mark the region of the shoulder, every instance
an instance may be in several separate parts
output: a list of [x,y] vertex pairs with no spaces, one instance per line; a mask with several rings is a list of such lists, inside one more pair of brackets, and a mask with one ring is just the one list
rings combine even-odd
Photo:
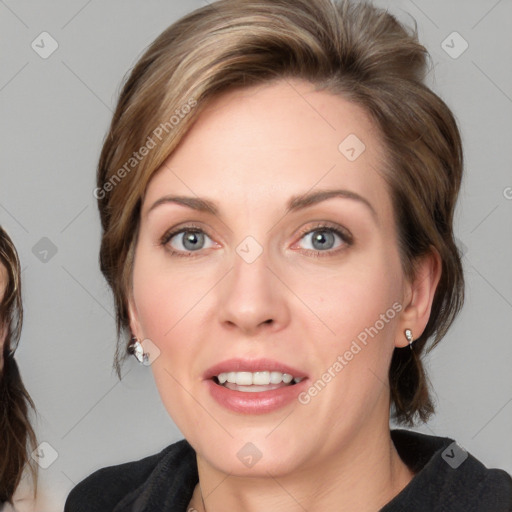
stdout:
[[497,512],[512,512],[512,478],[505,470],[494,468],[488,468],[472,454],[467,452],[454,441],[441,454],[445,478],[443,484],[443,488],[446,501],[457,503],[461,510],[480,512],[490,511]]
[[[417,506],[417,510],[434,510],[455,512],[459,511],[470,512],[512,512],[512,477],[502,469],[488,468],[480,461],[451,438],[434,436],[403,430],[393,430],[392,437],[398,452],[406,464],[415,472],[415,476],[409,484],[396,498],[392,503],[393,505],[404,504]],[[396,508],[389,508],[390,512]]]
[[181,440],[167,447],[158,453],[139,460],[102,468],[91,474],[75,486],[68,496],[65,505],[64,512],[95,512],[112,511],[121,502],[126,500],[127,496],[135,491],[148,485],[154,475],[164,469],[168,473],[174,471],[180,471],[180,465],[184,463],[190,464],[193,457],[195,460],[195,453],[186,440]]

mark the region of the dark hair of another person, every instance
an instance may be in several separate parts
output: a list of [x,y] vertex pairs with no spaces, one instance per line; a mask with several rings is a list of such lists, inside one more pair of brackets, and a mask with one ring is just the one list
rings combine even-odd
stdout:
[[36,445],[36,437],[29,419],[29,408],[35,409],[34,404],[23,383],[14,355],[21,333],[23,314],[20,281],[20,264],[17,252],[11,240],[5,231],[0,226],[0,263],[6,270],[7,277],[4,294],[0,303],[0,332],[6,335],[3,347],[3,368],[0,373],[0,504],[6,502],[12,502],[13,496],[21,480],[25,468],[28,467],[33,478],[35,491],[37,483],[37,470],[30,457],[30,448],[34,449]]

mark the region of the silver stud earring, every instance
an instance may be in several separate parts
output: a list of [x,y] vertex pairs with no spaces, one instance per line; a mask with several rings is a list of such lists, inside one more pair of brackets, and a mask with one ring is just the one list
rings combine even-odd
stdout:
[[134,355],[140,364],[147,365],[149,364],[149,354],[144,352],[143,346],[137,338],[133,337],[128,347],[128,351]]
[[409,346],[412,351],[412,349],[413,338],[412,331],[409,329],[405,329],[404,333],[406,338],[409,343]]

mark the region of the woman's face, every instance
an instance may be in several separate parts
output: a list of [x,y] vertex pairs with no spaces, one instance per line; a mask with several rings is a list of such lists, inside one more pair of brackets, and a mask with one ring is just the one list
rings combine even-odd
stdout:
[[[403,305],[408,290],[401,266],[390,196],[380,172],[383,155],[376,130],[361,108],[327,92],[316,92],[307,81],[279,82],[223,94],[206,109],[175,151],[150,182],[143,204],[133,272],[133,297],[130,302],[131,328],[140,339],[149,339],[161,352],[151,365],[159,392],[171,417],[205,463],[230,474],[277,475],[321,464],[362,436],[388,428],[389,402],[388,369],[394,347],[408,344],[403,335]],[[333,190],[343,191],[317,202],[315,194]],[[198,208],[201,200],[214,204],[216,212]],[[221,386],[214,377],[220,375],[235,381]],[[302,381],[286,385],[287,374]],[[172,200],[173,195],[189,199],[179,202]]]

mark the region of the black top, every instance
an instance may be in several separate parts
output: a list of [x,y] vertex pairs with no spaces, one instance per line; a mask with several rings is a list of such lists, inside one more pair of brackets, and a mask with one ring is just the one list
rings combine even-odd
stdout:
[[[502,469],[489,469],[449,438],[432,436],[401,429],[391,430],[391,437],[401,458],[415,474],[409,484],[378,512],[512,512],[512,477]],[[82,481],[72,490],[67,499],[64,512],[186,512],[195,487],[198,482],[197,464],[194,450],[186,440],[181,440],[167,447],[159,453],[140,460],[98,470]]]

